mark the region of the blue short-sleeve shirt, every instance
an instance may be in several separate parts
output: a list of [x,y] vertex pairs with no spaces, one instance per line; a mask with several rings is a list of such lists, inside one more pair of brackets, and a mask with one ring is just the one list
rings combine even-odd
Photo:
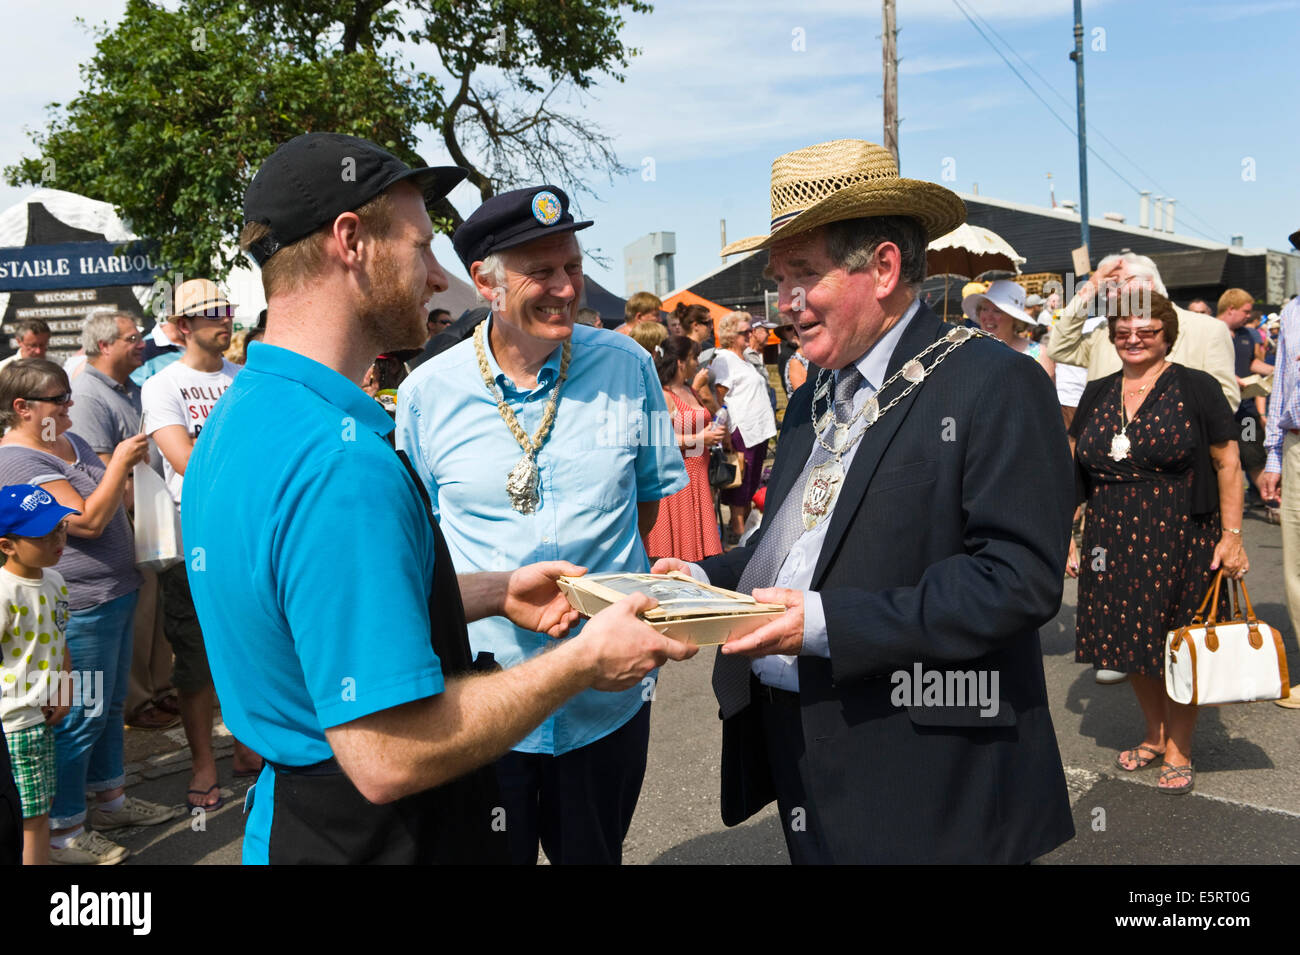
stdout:
[[[503,571],[536,561],[565,560],[587,567],[590,572],[647,572],[650,564],[638,531],[636,503],[661,499],[687,486],[688,480],[659,381],[646,351],[626,336],[575,324],[571,360],[552,430],[538,455],[541,503],[531,515],[513,511],[506,490],[507,476],[524,454],[483,382],[472,338],[424,362],[399,388],[396,444],[407,452],[427,488],[458,571]],[[522,752],[562,754],[606,736],[635,716],[645,697],[643,686],[618,693],[586,691],[571,699],[514,748]],[[486,347],[489,373],[528,435],[535,434],[561,367],[562,349],[558,346],[540,371],[535,389],[517,390]],[[473,652],[489,651],[506,668],[531,657],[551,643],[548,637],[519,628],[497,616],[469,625]]]
[[[393,423],[381,406],[342,375],[293,351],[254,342],[247,365],[216,406],[189,459],[182,515],[190,583],[225,721],[236,737],[273,762],[300,767],[332,757],[324,730],[385,709],[441,693],[444,679],[431,643],[428,601],[433,575],[434,537],[418,490],[385,437]],[[259,792],[247,825],[245,861],[254,861],[269,832],[271,805]]]

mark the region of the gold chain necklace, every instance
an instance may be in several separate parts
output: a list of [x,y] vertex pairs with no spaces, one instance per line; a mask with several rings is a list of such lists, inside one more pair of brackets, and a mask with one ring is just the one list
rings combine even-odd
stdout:
[[[834,457],[813,467],[806,482],[802,506],[802,514],[805,528],[810,531],[830,514],[844,478],[842,459],[844,454],[857,443],[872,426],[930,375],[951,352],[972,337],[979,336],[988,337],[981,331],[959,326],[951,329],[901,366],[847,422],[841,423],[835,420],[832,400],[821,416],[817,414],[818,403],[830,393],[833,373],[821,369],[816,382],[812,404],[814,431],[818,443]],[[882,409],[879,404],[878,397],[901,377],[909,383]],[[946,349],[927,366],[923,362],[934,350],[946,344]],[[854,433],[854,424],[862,417],[866,422]],[[829,445],[825,436],[833,430],[836,434]]]
[[535,510],[540,498],[538,487],[540,477],[536,459],[537,454],[549,435],[556,415],[559,395],[566,378],[571,356],[571,341],[566,341],[563,346],[561,367],[536,433],[530,438],[523,429],[514,413],[505,402],[504,395],[497,387],[489,368],[484,340],[484,323],[480,323],[474,330],[474,344],[481,377],[490,394],[496,402],[499,414],[524,452],[523,456],[507,477],[506,488],[513,509],[522,514],[530,514]]

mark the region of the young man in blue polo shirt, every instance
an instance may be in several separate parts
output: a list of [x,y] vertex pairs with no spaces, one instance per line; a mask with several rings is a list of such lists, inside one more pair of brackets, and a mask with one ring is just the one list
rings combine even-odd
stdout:
[[[669,421],[663,392],[647,352],[632,340],[574,324],[583,289],[582,254],[574,233],[593,223],[574,221],[563,189],[546,184],[504,193],[485,201],[452,237],[457,252],[492,312],[471,337],[421,365],[398,389],[397,446],[406,450],[429,492],[457,567],[493,571],[518,560],[570,560],[597,572],[648,572],[650,565],[640,536],[654,524],[659,501],[688,484],[675,434],[656,433],[653,423]],[[638,798],[646,766],[652,681],[619,694],[583,693],[569,700],[496,764],[514,862],[534,865],[540,845],[552,863],[617,864]],[[509,668],[536,656],[548,637],[498,617],[471,625],[471,645]]]
[[494,778],[480,768],[507,750],[569,697],[588,689],[625,690],[668,659],[686,659],[694,649],[664,638],[635,617],[652,602],[637,595],[594,617],[580,634],[524,665],[499,672],[484,658],[471,662],[464,621],[499,614],[551,637],[563,636],[576,620],[553,580],[583,569],[557,561],[459,578],[417,481],[385,439],[393,421],[358,385],[378,353],[423,344],[428,299],[448,284],[430,249],[433,230],[425,205],[443,197],[465,174],[457,168],[411,168],[370,142],[338,134],[312,133],[287,142],[264,163],[245,195],[243,246],[261,266],[269,311],[265,342],[250,347],[247,365],[212,412],[188,462],[187,481],[205,492],[184,502],[183,519],[192,593],[206,639],[210,665],[228,727],[267,760],[252,797],[244,845],[245,862],[483,862],[505,858]]

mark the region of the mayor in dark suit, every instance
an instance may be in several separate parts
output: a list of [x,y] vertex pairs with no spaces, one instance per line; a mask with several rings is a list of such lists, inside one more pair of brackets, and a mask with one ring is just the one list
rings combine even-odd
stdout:
[[1052,384],[1035,361],[978,332],[945,324],[918,299],[928,242],[963,222],[965,207],[956,195],[934,184],[899,178],[892,155],[875,144],[843,139],[788,153],[772,165],[772,234],[733,243],[724,254],[767,247],[781,311],[794,321],[805,355],[824,371],[795,392],[785,413],[762,526],[750,544],[696,565],[660,560],[657,573],[675,567],[788,608],[782,617],[721,648],[712,678],[723,716],[722,816],[734,826],[776,799],[791,859],[797,863],[1025,863],[1073,836],[1064,774],[1049,712],[1037,630],[1059,610],[1073,501],[1070,455]]

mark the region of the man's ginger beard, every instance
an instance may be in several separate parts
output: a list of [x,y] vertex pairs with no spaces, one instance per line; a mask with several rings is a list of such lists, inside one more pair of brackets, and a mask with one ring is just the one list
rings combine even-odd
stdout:
[[369,344],[380,352],[405,350],[422,348],[428,340],[427,316],[423,309],[425,292],[423,288],[413,291],[403,282],[400,270],[385,245],[381,244],[369,275],[370,288],[358,314],[362,330]]

